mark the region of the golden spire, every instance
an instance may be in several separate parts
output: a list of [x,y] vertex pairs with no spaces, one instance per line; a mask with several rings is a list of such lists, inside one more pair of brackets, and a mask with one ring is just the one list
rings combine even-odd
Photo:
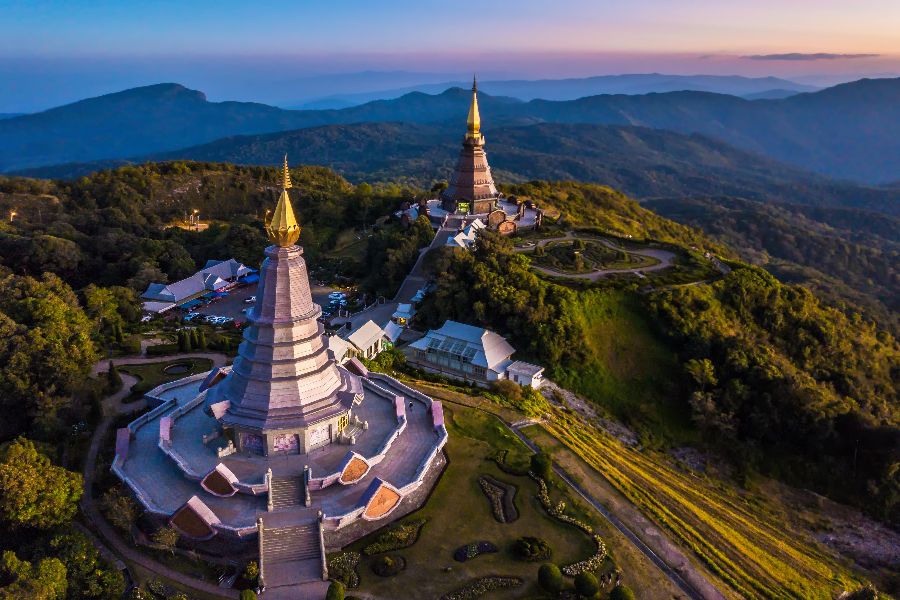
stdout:
[[279,246],[286,247],[294,245],[299,238],[301,229],[296,219],[289,196],[288,190],[292,187],[286,155],[285,156],[282,177],[283,189],[280,195],[271,220],[265,227],[270,241]]
[[473,75],[472,99],[467,121],[467,138],[476,139],[480,137],[480,118],[477,99],[477,81]]
[[283,189],[290,189],[292,186],[289,170],[288,163],[287,154],[285,154],[284,159],[282,178],[283,184]]

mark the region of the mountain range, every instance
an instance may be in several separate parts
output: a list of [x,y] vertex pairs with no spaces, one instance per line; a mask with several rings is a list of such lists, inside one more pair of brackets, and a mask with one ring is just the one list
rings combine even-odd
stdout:
[[[896,181],[900,172],[900,79],[860,80],[813,93],[802,93],[781,99],[752,101],[728,95],[689,91],[640,95],[603,95],[563,101],[533,100],[526,102],[506,96],[479,95],[485,130],[542,123],[643,126],[689,134],[701,134],[800,168],[835,177],[873,183]],[[380,100],[339,110],[286,110],[262,104],[241,102],[209,102],[203,94],[175,84],[160,84],[93,98],[39,113],[0,120],[0,171],[18,171],[27,168],[64,163],[126,158],[176,150],[235,135],[270,133],[326,125],[380,122],[400,122],[460,127],[465,116],[470,92],[456,87],[435,95],[414,92],[392,100]]]
[[[478,88],[489,94],[514,97],[521,100],[543,99],[550,100],[571,100],[583,97],[604,94],[620,94],[633,95],[682,91],[698,91],[732,95],[750,98],[783,98],[797,93],[815,91],[820,88],[775,77],[764,77],[754,78],[739,76],[695,75],[671,75],[652,73],[597,76],[581,78],[526,80],[495,80],[479,81]],[[294,108],[305,109],[344,108],[376,100],[392,99],[414,92],[436,94],[453,87],[468,88],[469,82],[456,80],[437,83],[426,83],[391,89],[353,93],[335,94],[298,103]]]

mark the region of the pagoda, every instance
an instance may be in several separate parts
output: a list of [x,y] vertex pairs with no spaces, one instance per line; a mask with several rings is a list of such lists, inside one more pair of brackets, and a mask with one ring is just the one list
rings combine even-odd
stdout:
[[319,321],[321,307],[313,302],[302,248],[296,244],[301,232],[289,198],[291,180],[285,156],[282,190],[271,221],[266,227],[272,245],[266,248],[255,305],[247,312],[248,325],[230,373],[208,393],[207,403],[238,451],[248,451],[265,455],[275,452],[303,453],[335,441],[348,422],[354,400],[362,389],[356,377],[345,370],[341,371],[329,356],[323,326]]
[[467,122],[467,130],[456,166],[448,187],[441,196],[442,208],[449,212],[463,212],[469,214],[488,214],[496,207],[499,195],[493,180],[484,149],[485,139],[480,130],[480,117],[477,98],[477,82],[473,77],[472,96]]
[[272,219],[265,225],[271,245],[266,247],[255,302],[248,312],[243,339],[233,364],[162,384],[145,394],[151,409],[117,431],[112,471],[127,485],[153,522],[177,529],[183,544],[219,554],[258,557],[260,588],[266,590],[263,599],[324,597],[328,574],[326,554],[423,505],[445,462],[442,450],[448,438],[440,403],[387,375],[368,371],[355,357],[340,364],[326,343],[320,307],[313,301],[302,248],[297,245],[301,230],[290,201],[291,181],[286,157],[280,194]]

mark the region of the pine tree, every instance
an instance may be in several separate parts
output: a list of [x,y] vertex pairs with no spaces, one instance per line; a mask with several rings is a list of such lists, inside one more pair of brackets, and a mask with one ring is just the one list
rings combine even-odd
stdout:
[[200,330],[198,334],[197,344],[196,345],[197,349],[205,350],[207,347],[207,343],[205,333],[204,331]]
[[183,330],[178,332],[178,348],[180,352],[187,352],[189,349],[189,341],[186,332]]
[[192,349],[196,349],[200,347],[199,338],[199,334],[197,329],[191,330],[191,335],[190,342]]
[[123,332],[121,324],[114,324],[114,333],[115,339],[117,344],[121,345],[123,342]]

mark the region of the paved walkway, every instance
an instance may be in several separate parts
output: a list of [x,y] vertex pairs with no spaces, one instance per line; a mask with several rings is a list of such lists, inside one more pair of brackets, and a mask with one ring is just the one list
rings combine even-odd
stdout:
[[[612,274],[619,274],[628,273],[637,274],[665,269],[671,267],[676,256],[675,253],[666,250],[651,248],[640,250],[627,249],[614,243],[610,240],[594,236],[579,236],[572,232],[568,232],[563,236],[545,239],[538,241],[535,247],[543,247],[552,242],[580,239],[598,242],[613,250],[621,251],[640,256],[652,258],[660,262],[649,266],[619,269],[597,269],[587,273],[571,273],[550,268],[532,265],[533,270],[552,276],[580,279],[587,279],[593,281]],[[533,252],[534,247],[515,248],[515,252]]]

